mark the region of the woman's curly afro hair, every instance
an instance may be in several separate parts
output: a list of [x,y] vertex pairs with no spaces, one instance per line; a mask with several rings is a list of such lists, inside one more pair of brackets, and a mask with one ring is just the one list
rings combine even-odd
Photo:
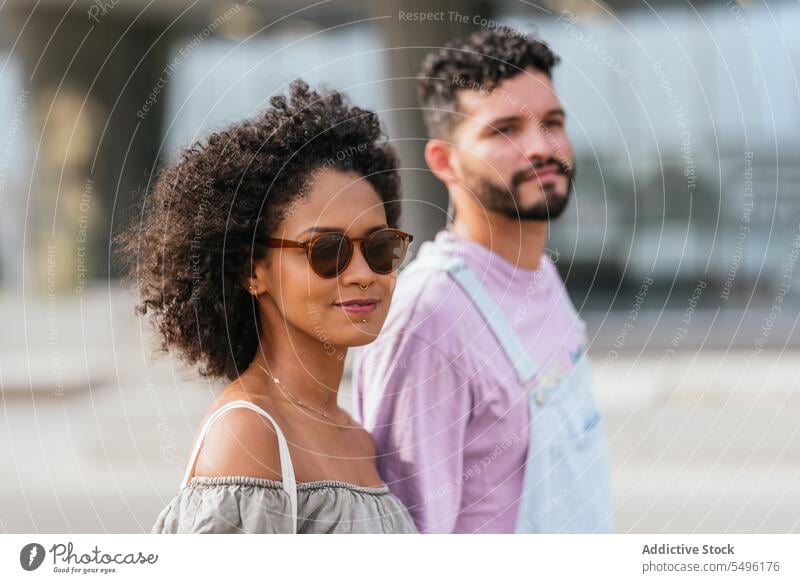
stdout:
[[398,226],[400,204],[396,154],[383,137],[376,113],[350,105],[339,91],[320,94],[298,79],[290,85],[289,97],[273,96],[270,107],[255,120],[237,123],[183,150],[177,161],[162,170],[134,223],[117,237],[117,252],[128,277],[139,290],[138,314],[150,314],[162,341],[161,349],[177,351],[189,364],[198,365],[202,375],[235,379],[251,362],[259,345],[256,302],[243,285],[254,261],[264,258],[266,240],[291,210],[291,203],[305,196],[315,171],[325,168],[356,172],[365,178],[382,198],[389,226]]

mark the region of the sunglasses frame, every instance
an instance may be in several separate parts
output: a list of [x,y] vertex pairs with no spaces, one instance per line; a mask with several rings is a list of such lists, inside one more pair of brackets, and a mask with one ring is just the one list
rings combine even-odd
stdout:
[[[362,254],[370,269],[375,273],[385,275],[396,271],[399,267],[387,272],[376,271],[366,258],[363,246],[378,234],[390,231],[400,235],[405,244],[402,263],[413,240],[412,235],[399,229],[393,228],[382,228],[364,237],[350,237],[342,233],[334,231],[317,233],[310,240],[303,242],[278,238],[267,238],[267,248],[300,248],[304,250],[311,269],[320,277],[328,279],[338,277],[346,270],[353,258],[356,244],[360,246]],[[322,275],[315,269],[311,256],[314,245],[322,238],[331,235],[339,236],[350,245],[350,255],[344,265],[333,275]]]

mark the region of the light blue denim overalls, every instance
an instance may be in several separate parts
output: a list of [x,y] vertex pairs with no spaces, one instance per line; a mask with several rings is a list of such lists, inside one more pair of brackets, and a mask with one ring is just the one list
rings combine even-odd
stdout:
[[[554,386],[540,387],[533,383],[539,368],[524,348],[513,328],[472,271],[460,257],[431,252],[418,257],[404,272],[432,268],[446,271],[470,298],[494,334],[523,385],[529,385],[530,433],[523,488],[515,532],[524,533],[607,533],[613,531],[613,509],[611,495],[608,457],[603,418],[596,406],[592,394],[591,366],[583,348],[573,357],[574,367],[561,376]],[[578,326],[584,326],[565,293],[563,297]]]

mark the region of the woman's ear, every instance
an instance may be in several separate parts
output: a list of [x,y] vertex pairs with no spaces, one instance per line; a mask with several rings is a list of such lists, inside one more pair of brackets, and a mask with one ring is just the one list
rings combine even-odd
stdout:
[[251,260],[250,264],[245,267],[240,279],[241,285],[252,295],[257,298],[261,295],[267,292],[266,261],[266,257],[259,260]]
[[240,283],[245,290],[252,295],[256,297],[259,295],[258,290],[257,278],[252,274],[248,274],[240,276]]

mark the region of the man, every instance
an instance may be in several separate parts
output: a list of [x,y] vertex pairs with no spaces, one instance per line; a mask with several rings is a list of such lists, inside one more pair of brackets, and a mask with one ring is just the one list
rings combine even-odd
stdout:
[[549,220],[558,217],[567,205],[574,170],[571,145],[565,130],[566,115],[552,84],[551,71],[558,59],[543,42],[501,30],[477,32],[464,41],[455,41],[426,58],[419,79],[420,98],[431,137],[424,152],[431,172],[447,186],[454,214],[451,226],[421,248],[415,261],[401,274],[386,324],[377,341],[362,352],[354,367],[355,414],[375,438],[379,470],[393,492],[407,505],[421,532],[606,532],[612,529],[607,454],[602,419],[592,397],[585,328],[568,298],[553,262],[545,253]]

